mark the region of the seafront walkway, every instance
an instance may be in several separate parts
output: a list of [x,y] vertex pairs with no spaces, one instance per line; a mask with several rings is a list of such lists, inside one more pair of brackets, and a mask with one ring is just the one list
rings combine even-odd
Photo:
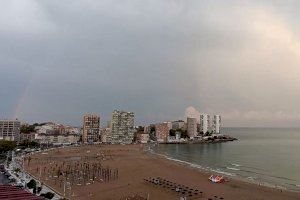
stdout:
[[[26,183],[27,183],[32,179],[34,179],[37,183],[38,186],[42,186],[42,191],[41,189],[40,194],[50,192],[54,194],[53,200],[59,200],[63,198],[63,195],[58,192],[51,187],[41,182],[38,178],[31,174],[25,171],[23,165],[23,160],[25,156],[24,155],[18,156],[13,155],[12,158],[12,160],[7,169],[7,171],[16,181],[16,183],[20,185],[20,184],[28,191],[32,193],[33,193],[33,190],[26,187]],[[29,154],[31,155],[35,154],[33,153]]]

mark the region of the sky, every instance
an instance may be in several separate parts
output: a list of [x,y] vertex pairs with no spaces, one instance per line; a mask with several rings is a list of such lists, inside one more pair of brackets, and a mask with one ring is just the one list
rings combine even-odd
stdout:
[[0,118],[16,118],[28,122],[38,122],[51,121],[80,126],[83,113],[95,113],[101,116],[102,121],[110,120],[114,108],[135,112],[136,124],[144,124],[174,120],[201,113],[218,114],[222,116],[223,126],[252,127],[300,127],[300,2],[287,0],[277,1],[221,1],[211,0],[207,1],[175,0],[104,0],[98,1],[80,0],[1,0],[0,12]]

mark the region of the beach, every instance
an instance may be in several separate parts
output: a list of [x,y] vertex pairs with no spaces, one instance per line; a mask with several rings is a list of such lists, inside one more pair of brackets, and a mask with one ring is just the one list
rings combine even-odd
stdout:
[[[169,160],[161,156],[155,155],[146,150],[148,146],[134,145],[88,145],[86,146],[61,148],[35,154],[30,156],[30,159],[25,160],[24,165],[26,170],[38,178],[44,183],[50,186],[63,195],[71,199],[91,199],[118,200],[128,196],[137,195],[147,198],[157,200],[161,199],[168,200],[179,199],[180,195],[173,191],[146,182],[142,179],[160,177],[169,181],[202,191],[204,195],[191,198],[189,199],[215,199],[214,196],[225,199],[236,200],[263,200],[267,199],[278,200],[293,200],[300,199],[300,193],[285,191],[278,189],[270,188],[236,180],[228,179],[228,182],[218,184],[210,182],[208,179],[211,173],[200,170],[181,163]],[[112,170],[114,174],[107,180],[93,180],[89,181],[84,184],[74,184],[67,189],[59,177],[53,177],[53,171],[51,175],[51,169],[56,169],[61,165],[66,166],[68,161],[79,163],[101,163],[104,169]]]

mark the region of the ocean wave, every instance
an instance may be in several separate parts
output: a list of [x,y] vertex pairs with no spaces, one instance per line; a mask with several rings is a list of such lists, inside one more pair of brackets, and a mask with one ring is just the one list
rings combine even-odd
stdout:
[[240,171],[240,169],[231,167],[226,167],[227,169],[236,171]]
[[[267,187],[287,190],[293,190],[299,192],[300,184],[297,184],[299,180],[294,180],[287,177],[275,176],[269,173],[268,174],[268,170],[257,168],[253,166],[246,165],[242,165],[237,163],[231,163],[227,166],[213,166],[215,167],[205,165],[201,165],[182,160],[180,160],[181,158],[176,159],[166,152],[158,153],[152,149],[148,149],[150,153],[161,156],[168,160],[183,164],[187,166],[201,170],[212,172],[236,178],[240,180],[249,181],[249,182],[259,184]],[[292,181],[295,183],[285,183],[288,181]],[[233,171],[237,171],[234,174]],[[279,182],[280,179],[280,184]]]
[[239,167],[243,165],[232,163],[230,164],[236,167]]
[[241,165],[242,168],[254,169],[260,171],[265,171],[263,172],[269,171],[264,169],[251,166],[243,166]]
[[166,159],[177,162],[182,163],[189,165],[193,164],[191,163],[177,159],[165,156],[166,158]]
[[247,179],[252,180],[253,180],[253,181],[257,178],[255,177],[249,176],[251,177],[247,177]]
[[203,166],[195,164],[190,163],[190,166],[194,168],[203,169],[205,169]]
[[222,171],[218,169],[217,170],[213,169],[211,171],[221,174],[223,174],[229,176],[236,176],[236,174]]

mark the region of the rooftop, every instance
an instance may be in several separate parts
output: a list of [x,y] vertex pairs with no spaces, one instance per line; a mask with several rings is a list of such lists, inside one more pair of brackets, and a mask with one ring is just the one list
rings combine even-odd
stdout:
[[30,200],[43,200],[43,198],[30,193],[22,189],[18,188],[14,186],[8,185],[0,185],[0,199],[3,200],[25,200],[23,199]]

